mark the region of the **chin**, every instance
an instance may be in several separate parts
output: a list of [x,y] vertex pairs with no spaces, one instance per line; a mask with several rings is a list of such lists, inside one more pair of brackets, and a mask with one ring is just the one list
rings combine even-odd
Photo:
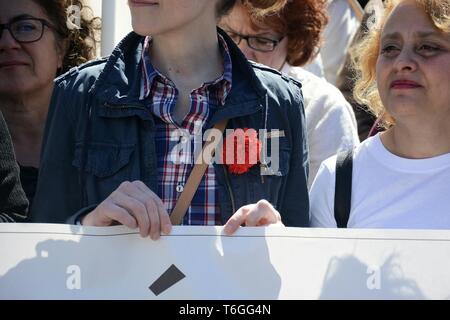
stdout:
[[139,23],[133,23],[133,31],[139,35],[143,36],[147,36],[159,34],[157,28],[153,28],[147,25],[137,24]]
[[156,35],[156,34],[160,33],[160,23],[155,20],[157,19],[149,19],[149,17],[141,16],[137,15],[133,15],[132,20],[132,27],[134,32],[142,36]]
[[26,81],[22,81],[19,79],[12,79],[8,82],[0,82],[0,96],[6,96],[21,95],[21,93],[26,92],[27,88],[26,85],[27,85]]
[[23,87],[11,86],[1,86],[0,84],[0,97],[17,97],[21,96],[27,92]]
[[403,115],[409,115],[420,114],[420,111],[424,108],[418,102],[414,101],[396,101],[391,103],[389,108],[387,108],[387,111],[391,114],[396,117],[400,117]]

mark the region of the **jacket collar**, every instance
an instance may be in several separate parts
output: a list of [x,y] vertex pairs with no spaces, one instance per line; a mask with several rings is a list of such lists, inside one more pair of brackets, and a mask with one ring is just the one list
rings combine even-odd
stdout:
[[[123,109],[126,106],[143,108],[144,104],[140,99],[141,77],[141,61],[144,37],[131,32],[120,42],[109,57],[103,70],[89,91],[102,104],[110,107],[119,106]],[[233,66],[233,86],[225,105],[226,108],[237,108],[240,106],[248,104],[257,100],[262,101],[266,93],[266,90],[254,71],[251,65],[233,41],[224,31],[218,28],[218,33],[222,35],[226,42],[229,48]]]

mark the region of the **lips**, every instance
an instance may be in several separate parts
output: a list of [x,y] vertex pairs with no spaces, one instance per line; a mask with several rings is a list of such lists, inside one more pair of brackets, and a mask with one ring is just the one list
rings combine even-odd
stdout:
[[132,6],[155,6],[159,4],[158,2],[154,1],[136,0],[129,0],[129,4]]
[[411,89],[420,88],[423,86],[418,83],[410,80],[405,80],[401,79],[403,80],[397,80],[392,82],[390,88],[395,89]]
[[6,61],[0,62],[0,68],[8,67],[23,66],[27,65],[27,63],[19,61],[9,60],[11,61]]

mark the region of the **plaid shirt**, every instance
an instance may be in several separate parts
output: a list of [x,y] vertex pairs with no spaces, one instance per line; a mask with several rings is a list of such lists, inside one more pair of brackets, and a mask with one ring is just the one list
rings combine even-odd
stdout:
[[[158,166],[158,188],[157,193],[170,215],[175,205],[193,168],[194,160],[194,145],[201,149],[201,145],[205,122],[212,116],[213,110],[212,106],[224,105],[227,94],[231,91],[232,77],[232,64],[227,45],[219,34],[219,43],[223,58],[224,66],[224,72],[221,77],[211,82],[205,83],[199,88],[190,92],[190,110],[180,124],[173,119],[173,114],[177,99],[178,92],[173,82],[162,74],[152,66],[148,50],[152,41],[149,36],[145,39],[142,57],[142,67],[143,73],[141,91],[141,100],[145,99],[146,105],[150,108],[156,119],[156,132],[155,137]],[[220,208],[217,201],[218,197],[218,190],[215,177],[214,167],[210,165],[205,174],[192,201],[189,209],[183,221],[183,225],[217,225],[221,224]]]

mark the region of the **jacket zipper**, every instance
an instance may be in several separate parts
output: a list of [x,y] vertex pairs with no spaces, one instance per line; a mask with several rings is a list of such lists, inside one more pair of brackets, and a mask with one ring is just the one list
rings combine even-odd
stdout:
[[227,189],[228,192],[231,200],[232,207],[233,213],[232,213],[233,215],[236,211],[235,203],[234,198],[233,192],[230,184],[229,177],[224,165],[222,165],[222,166],[224,173]]

